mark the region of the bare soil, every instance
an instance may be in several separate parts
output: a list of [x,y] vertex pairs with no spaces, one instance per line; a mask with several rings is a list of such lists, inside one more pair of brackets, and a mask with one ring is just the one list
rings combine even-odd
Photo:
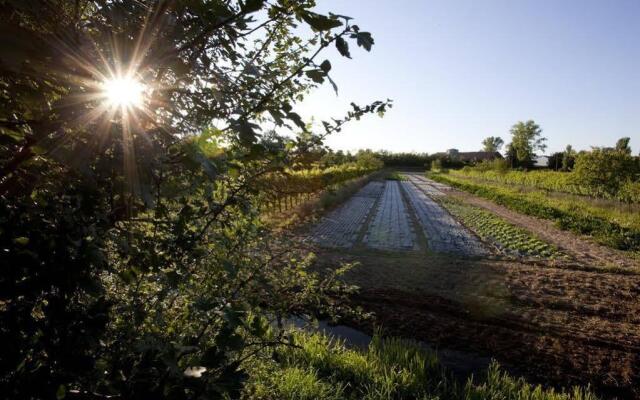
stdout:
[[589,384],[602,393],[623,398],[640,398],[640,276],[562,269],[543,264],[526,264],[512,261],[467,259],[435,254],[351,252],[342,255],[319,253],[324,266],[337,265],[341,262],[360,262],[359,266],[348,273],[346,279],[362,289],[353,299],[354,304],[376,315],[371,321],[357,324],[359,328],[371,333],[375,327],[382,327],[389,335],[416,338],[441,347],[474,352],[495,358],[513,372],[534,381],[560,387]]
[[[318,255],[320,270],[337,267],[343,262],[358,262],[359,266],[347,273],[345,280],[362,288],[352,303],[374,314],[374,319],[351,324],[369,333],[379,326],[390,335],[413,338],[446,348],[471,352],[494,358],[511,371],[532,381],[565,388],[578,384],[589,385],[608,398],[640,398],[640,274],[627,273],[638,267],[637,260],[557,228],[551,223],[520,214],[471,195],[440,186],[433,189],[486,209],[527,230],[571,255],[579,268],[569,268],[554,261],[505,259],[493,254],[471,257],[455,254],[434,252],[419,226],[424,224],[411,206],[409,214],[420,248],[409,251],[383,251],[356,244],[347,249],[312,248]],[[358,234],[361,239],[372,219],[373,208]]]

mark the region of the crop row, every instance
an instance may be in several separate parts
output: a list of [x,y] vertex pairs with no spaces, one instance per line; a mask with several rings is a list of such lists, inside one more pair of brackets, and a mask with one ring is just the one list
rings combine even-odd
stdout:
[[465,226],[473,231],[484,240],[493,244],[502,252],[511,255],[532,257],[555,258],[562,256],[562,254],[556,247],[537,238],[529,232],[510,223],[492,213],[477,207],[467,204],[461,202],[449,197],[438,198],[438,202],[450,213],[463,222]]
[[354,163],[349,163],[322,169],[318,168],[301,170],[286,170],[282,172],[269,174],[259,179],[258,186],[262,195],[262,201],[267,204],[270,208],[277,208],[278,210],[287,209],[307,198],[322,191],[333,188],[343,183],[375,172],[375,169],[363,168]]
[[613,248],[631,251],[640,251],[640,229],[637,225],[618,220],[614,218],[608,218],[604,215],[586,207],[581,207],[577,204],[566,204],[556,199],[533,192],[529,193],[523,193],[513,189],[504,188],[482,183],[472,183],[455,176],[431,173],[429,178],[488,199],[518,212],[553,221],[562,229],[569,230],[582,234],[591,236],[600,243]]
[[456,176],[462,176],[492,182],[510,185],[516,185],[545,190],[591,197],[604,198],[623,201],[630,203],[640,203],[640,182],[630,182],[624,185],[615,195],[611,195],[598,189],[581,183],[574,173],[542,170],[525,172],[516,170],[502,171],[489,170],[485,171],[476,170],[469,168],[465,168],[460,170],[450,170],[449,173]]

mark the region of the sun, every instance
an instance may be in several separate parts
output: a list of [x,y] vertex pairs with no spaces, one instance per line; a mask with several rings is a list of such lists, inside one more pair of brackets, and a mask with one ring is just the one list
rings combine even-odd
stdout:
[[106,79],[103,83],[103,91],[106,102],[112,107],[131,108],[140,108],[143,104],[143,99],[146,86],[136,79],[131,77],[113,77],[115,78]]

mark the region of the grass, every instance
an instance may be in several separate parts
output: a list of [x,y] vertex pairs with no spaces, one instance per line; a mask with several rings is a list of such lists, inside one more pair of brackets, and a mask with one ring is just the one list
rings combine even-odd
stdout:
[[467,227],[473,231],[484,240],[493,243],[503,252],[509,255],[548,258],[552,258],[567,257],[554,246],[539,239],[526,230],[509,223],[503,219],[488,211],[482,209],[451,198],[441,198],[437,201],[453,215],[462,221]]
[[387,180],[403,181],[407,179],[402,175],[396,171],[390,171],[392,172],[388,172],[385,178]]
[[575,388],[570,392],[562,392],[528,384],[525,380],[514,378],[502,371],[496,363],[492,363],[485,377],[477,381],[471,378],[464,384],[457,383],[439,363],[436,354],[420,346],[417,342],[395,338],[384,339],[376,335],[367,350],[348,349],[342,342],[333,340],[319,333],[311,334],[297,332],[294,336],[297,347],[279,347],[271,359],[253,359],[249,368],[249,381],[243,397],[249,399],[311,399],[326,400],[349,399],[456,399],[589,400],[597,397],[587,389]]
[[628,251],[633,255],[640,253],[640,223],[637,216],[632,214],[622,214],[613,210],[608,210],[596,207],[570,199],[563,199],[550,196],[544,192],[522,192],[515,188],[503,187],[486,183],[478,183],[468,179],[446,174],[438,174],[430,173],[429,178],[441,182],[490,200],[513,210],[540,218],[554,221],[559,228],[590,236],[594,238],[599,243],[612,248]]

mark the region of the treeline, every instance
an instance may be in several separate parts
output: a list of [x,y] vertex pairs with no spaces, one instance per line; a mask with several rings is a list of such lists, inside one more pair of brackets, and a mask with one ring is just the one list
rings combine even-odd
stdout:
[[345,163],[354,162],[362,162],[363,159],[368,160],[374,159],[379,161],[382,166],[392,168],[400,168],[404,167],[415,168],[424,168],[429,169],[434,160],[439,160],[441,164],[449,168],[460,168],[471,164],[456,160],[443,153],[434,154],[422,153],[402,152],[396,153],[384,150],[379,151],[365,150],[360,150],[354,153],[349,152],[345,152],[341,150],[335,151],[327,149],[325,154],[320,157],[319,164],[324,168]]
[[627,203],[640,203],[640,156],[632,156],[628,138],[621,138],[615,147],[595,147],[588,151],[573,152],[569,145],[566,153],[555,156],[554,163],[561,157],[561,168],[555,171],[546,170],[528,170],[511,168],[509,159],[504,160],[500,159],[483,162],[471,167],[464,168],[456,173],[476,177],[495,182],[532,187],[540,189],[621,201]]

